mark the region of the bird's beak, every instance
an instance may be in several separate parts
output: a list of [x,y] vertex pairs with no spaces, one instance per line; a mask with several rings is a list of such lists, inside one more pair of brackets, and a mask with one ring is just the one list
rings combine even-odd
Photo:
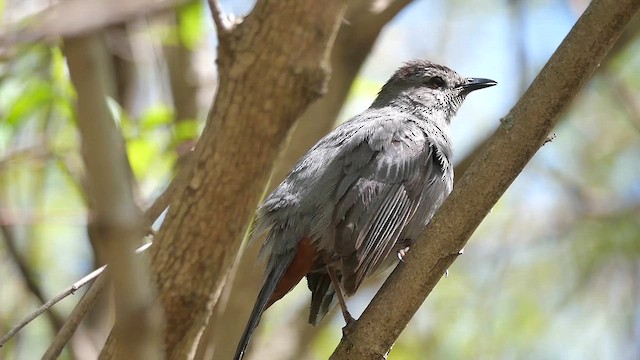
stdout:
[[497,85],[497,82],[493,80],[481,78],[467,78],[465,83],[461,86],[463,90],[463,93],[467,94],[473,91]]

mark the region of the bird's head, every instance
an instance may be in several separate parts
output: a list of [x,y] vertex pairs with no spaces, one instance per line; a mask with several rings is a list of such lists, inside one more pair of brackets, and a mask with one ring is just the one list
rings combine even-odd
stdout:
[[379,107],[395,104],[405,107],[414,107],[421,111],[442,114],[448,122],[458,110],[464,99],[470,92],[496,85],[496,81],[480,78],[466,78],[445,66],[436,64],[426,60],[413,60],[398,69],[383,87],[372,106]]

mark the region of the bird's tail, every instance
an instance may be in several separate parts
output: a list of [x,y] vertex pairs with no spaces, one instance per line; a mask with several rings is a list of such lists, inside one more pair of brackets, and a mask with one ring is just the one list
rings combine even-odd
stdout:
[[331,310],[337,304],[337,300],[335,297],[335,290],[327,273],[323,271],[324,272],[317,272],[308,274],[307,277],[308,286],[312,293],[309,319],[309,323],[315,326],[322,320],[329,310]]
[[243,334],[237,348],[234,360],[241,360],[243,357],[254,331],[258,325],[262,315],[268,306],[270,300],[278,284],[295,256],[295,252],[288,252],[277,257],[279,259],[269,259],[277,261],[269,261],[269,270],[263,284]]

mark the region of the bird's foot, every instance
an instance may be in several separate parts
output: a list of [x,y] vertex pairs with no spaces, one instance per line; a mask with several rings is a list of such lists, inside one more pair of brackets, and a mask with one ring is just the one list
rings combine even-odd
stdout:
[[[459,256],[460,255],[464,254],[464,248],[460,250],[457,255]],[[445,277],[446,279],[449,275],[449,271],[448,268],[445,272]]]
[[347,336],[351,332],[357,321],[356,319],[351,316],[349,312],[343,312],[344,320],[345,318],[346,325],[342,328],[343,336]]
[[410,247],[405,247],[405,248],[398,250],[397,255],[398,259],[402,262],[404,262],[404,258],[410,249]]

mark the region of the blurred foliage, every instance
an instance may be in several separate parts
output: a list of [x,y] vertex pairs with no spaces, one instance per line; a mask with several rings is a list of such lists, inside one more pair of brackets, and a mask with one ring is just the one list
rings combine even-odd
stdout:
[[[83,276],[94,267],[91,248],[86,233],[88,210],[84,195],[84,173],[81,158],[81,145],[75,125],[75,91],[70,81],[66,61],[59,44],[36,43],[15,48],[0,64],[0,225],[13,234],[20,257],[28,263],[33,277],[48,299]],[[179,143],[197,138],[203,121],[187,120],[174,127],[174,106],[164,90],[172,86],[164,71],[165,63],[161,60],[162,45],[171,41],[178,42],[192,49],[201,45],[205,38],[205,4],[194,2],[185,5],[176,12],[179,26],[162,18],[130,25],[125,36],[110,37],[107,43],[113,53],[133,61],[140,70],[129,81],[134,84],[134,113],[127,113],[115,98],[106,99],[125,140],[130,163],[138,186],[138,201],[143,209],[161,191],[172,175],[177,157],[175,148]],[[0,244],[0,330],[2,334],[39,305],[25,285],[3,238]],[[0,350],[0,359],[33,359],[41,356],[55,333],[46,317],[39,317]],[[90,323],[82,330],[91,342],[84,344],[93,350],[86,352],[63,353],[63,358],[92,358],[92,352],[104,339],[105,323]],[[56,305],[56,310],[67,316],[80,294]],[[159,61],[148,63],[149,50],[160,56]],[[130,42],[134,50],[127,54],[125,42]],[[144,37],[151,37],[152,43],[140,43]],[[156,32],[163,27],[166,32]]]
[[[640,112],[640,42],[637,38],[613,59],[584,89],[556,130],[556,139],[545,145],[476,232],[463,255],[450,269],[449,277],[442,280],[391,351],[390,359],[640,359]],[[0,224],[14,234],[19,251],[48,298],[75,281],[95,266],[86,234],[87,205],[84,198],[81,146],[74,124],[74,93],[59,44],[35,44],[18,47],[0,63]],[[583,2],[556,0],[525,2],[520,22],[510,20],[509,2],[417,1],[388,26],[357,79],[341,120],[365,108],[399,62],[416,57],[432,58],[468,75],[495,78],[501,86],[468,99],[453,126],[458,161],[493,129],[519,96],[519,82],[529,83],[576,20]],[[127,40],[133,51],[122,53],[122,43],[108,42],[110,52],[132,60],[138,70],[134,78],[133,107],[128,111],[114,99],[108,99],[123,135],[138,188],[138,201],[143,208],[164,187],[174,170],[177,146],[198,136],[215,86],[213,66],[215,36],[205,3],[195,1],[176,10],[177,22],[161,18],[135,21],[127,26]],[[191,52],[196,84],[193,96],[199,98],[199,118],[177,122],[162,45],[179,43]],[[38,305],[22,281],[4,242],[0,242],[0,331],[4,332]],[[54,334],[49,322],[42,316],[0,350],[0,358],[30,359],[40,357]],[[269,348],[282,330],[293,325],[292,309],[306,317],[308,294],[304,284],[266,314],[261,343]],[[341,319],[334,313],[306,346],[305,359],[325,359],[332,352],[340,336]],[[355,315],[363,310],[376,289],[374,283],[349,301]],[[89,323],[82,329],[96,345],[104,336],[104,325]],[[222,1],[224,9],[241,15],[249,1]],[[60,303],[56,308],[66,316],[78,297]],[[0,2],[4,17],[19,16],[10,12],[16,1]],[[515,46],[522,47],[527,63],[513,62]],[[522,26],[521,32],[511,31],[510,26]]]

